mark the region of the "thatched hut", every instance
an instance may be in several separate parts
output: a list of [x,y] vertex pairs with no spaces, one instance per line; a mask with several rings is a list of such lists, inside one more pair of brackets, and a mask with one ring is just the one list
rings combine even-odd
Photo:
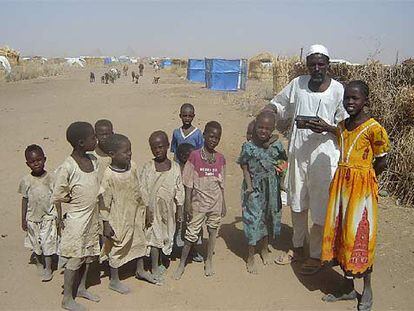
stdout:
[[0,47],[0,56],[5,56],[8,60],[11,66],[12,65],[18,65],[20,60],[20,52],[12,49],[10,47],[6,46],[2,47]]
[[103,65],[104,63],[104,58],[100,57],[91,57],[87,56],[89,57],[84,57],[84,59],[86,63],[87,66],[96,66]]
[[248,79],[267,80],[272,80],[274,62],[275,60],[274,56],[268,52],[264,52],[252,57],[249,61]]

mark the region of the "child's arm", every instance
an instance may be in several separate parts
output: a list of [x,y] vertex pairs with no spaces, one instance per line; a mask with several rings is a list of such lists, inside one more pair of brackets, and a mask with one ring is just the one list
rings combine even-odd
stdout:
[[271,145],[279,139],[279,136],[278,135],[273,133],[270,138],[269,141],[263,144],[263,147],[267,149]]
[[64,225],[62,215],[62,211],[61,202],[56,202],[55,205],[57,213],[57,225],[58,235],[61,236],[61,233],[64,228]]
[[189,218],[191,219],[193,215],[192,206],[192,193],[193,189],[191,188],[185,187],[185,199],[184,208]]
[[225,201],[224,191],[223,187],[221,190],[222,194],[222,208],[221,217],[225,217],[227,213],[227,209]]
[[377,176],[378,176],[385,170],[387,166],[386,161],[386,156],[381,157],[375,158],[373,165],[376,175]]
[[242,164],[241,167],[243,171],[243,176],[247,186],[246,190],[245,190],[248,195],[254,191],[253,189],[252,182],[249,170],[247,164]]
[[22,203],[21,205],[22,209],[21,218],[22,216],[21,223],[22,229],[23,231],[27,231],[27,221],[26,219],[27,215],[28,199],[24,197],[22,199]]
[[102,216],[103,222],[103,235],[110,240],[115,233],[108,220],[109,213],[108,209],[106,209],[103,196],[104,195],[100,194],[98,196],[98,204],[101,216]]

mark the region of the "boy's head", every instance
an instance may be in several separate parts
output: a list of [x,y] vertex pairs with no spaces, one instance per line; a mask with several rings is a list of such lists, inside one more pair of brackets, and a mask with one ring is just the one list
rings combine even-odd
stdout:
[[102,147],[105,141],[109,136],[113,134],[113,126],[110,120],[104,119],[100,119],[102,120],[98,120],[95,124],[95,132],[98,142],[99,146]]
[[261,142],[265,142],[269,140],[275,128],[275,123],[276,121],[275,114],[271,112],[265,111],[259,114],[256,118],[254,129],[254,134],[255,138],[259,140]]
[[183,126],[191,126],[191,124],[194,118],[195,114],[195,109],[193,105],[189,103],[185,103],[181,106],[180,110],[180,114],[179,115],[182,121]]
[[164,161],[167,157],[167,153],[169,148],[169,142],[167,134],[163,131],[159,130],[152,133],[149,138],[149,142],[151,150],[156,160],[160,162]]
[[105,141],[103,145],[103,151],[111,157],[112,161],[112,165],[118,168],[124,169],[129,167],[131,159],[132,152],[131,151],[131,144],[129,138],[121,134],[113,134],[108,137]]
[[253,136],[255,124],[255,120],[252,120],[248,125],[246,133],[246,137],[247,141],[251,141]]
[[66,131],[66,135],[67,141],[71,144],[73,148],[86,152],[87,151],[93,151],[95,148],[97,143],[95,134],[94,129],[90,123],[78,121],[71,124]]
[[46,160],[46,158],[42,149],[39,145],[38,145],[33,144],[28,146],[25,150],[25,157],[27,166],[31,169],[32,173],[32,175],[39,176],[43,174],[44,172],[44,168]]
[[209,151],[214,151],[215,147],[219,144],[221,137],[222,132],[222,128],[219,122],[215,121],[209,121],[205,126],[203,134],[205,142],[204,143],[204,147]]
[[179,145],[177,149],[177,159],[179,160],[180,164],[184,165],[187,161],[191,152],[196,148],[191,144],[187,143],[183,143]]

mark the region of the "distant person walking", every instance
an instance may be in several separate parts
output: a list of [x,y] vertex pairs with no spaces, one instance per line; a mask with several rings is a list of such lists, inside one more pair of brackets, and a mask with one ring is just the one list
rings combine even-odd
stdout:
[[144,65],[145,64],[141,63],[139,65],[139,76],[143,76],[144,69]]
[[305,238],[309,235],[308,230],[308,212],[310,208],[313,225],[310,230],[309,242],[310,256],[301,266],[300,273],[310,275],[318,272],[321,267],[320,260],[323,230],[330,183],[335,171],[339,158],[339,152],[334,135],[329,133],[319,135],[312,131],[312,123],[297,120],[297,116],[317,116],[331,125],[336,125],[347,116],[342,104],[344,89],[342,85],[327,75],[329,64],[329,54],[327,48],[321,45],[312,45],[307,53],[306,62],[309,74],[300,76],[294,79],[266,106],[265,110],[271,109],[276,112],[278,117],[285,120],[293,118],[289,140],[288,172],[285,180],[288,192],[288,203],[291,207],[292,213],[293,237],[293,249],[278,257],[275,262],[282,265],[287,264],[302,258]]

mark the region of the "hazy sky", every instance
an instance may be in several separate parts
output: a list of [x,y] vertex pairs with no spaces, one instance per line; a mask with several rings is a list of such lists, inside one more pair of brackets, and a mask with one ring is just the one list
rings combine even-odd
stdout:
[[0,1],[0,45],[6,44],[21,51],[22,55],[67,56],[90,55],[96,54],[110,55],[193,57],[223,57],[230,58],[249,57],[263,50],[283,55],[299,54],[300,48],[313,43],[322,43],[328,47],[333,58],[343,58],[355,62],[364,62],[370,55],[387,63],[394,63],[398,50],[400,60],[414,55],[414,1],[319,1],[315,0],[301,1],[238,1],[234,0],[208,1],[185,0],[131,1]]

